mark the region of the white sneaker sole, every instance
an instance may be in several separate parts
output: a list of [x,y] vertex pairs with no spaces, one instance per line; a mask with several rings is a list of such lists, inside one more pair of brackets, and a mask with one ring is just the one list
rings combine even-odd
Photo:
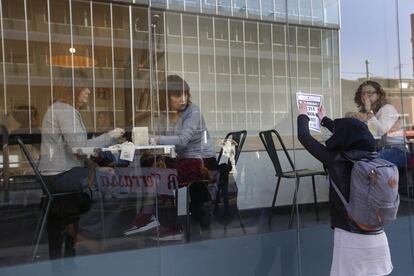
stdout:
[[123,232],[124,237],[125,236],[128,236],[139,233],[144,232],[159,226],[161,224],[157,221],[159,220],[156,220],[152,221],[146,225],[139,228],[135,227],[129,229]]

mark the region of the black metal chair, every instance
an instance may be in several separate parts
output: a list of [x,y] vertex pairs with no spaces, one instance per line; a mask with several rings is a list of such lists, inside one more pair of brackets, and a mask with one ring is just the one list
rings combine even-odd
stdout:
[[[220,179],[217,186],[217,190],[215,202],[215,213],[218,213],[218,208],[222,193],[224,212],[229,213],[229,191],[228,187],[229,183],[228,181],[229,173],[228,171],[231,167],[231,163],[229,159],[224,163],[220,163],[223,156],[223,147],[219,153],[217,159],[217,163],[221,177],[226,179]],[[243,148],[247,135],[247,130],[240,130],[242,131],[231,132],[226,135],[224,139],[231,139],[236,142],[235,149],[235,164],[236,166],[241,152]],[[242,229],[245,234],[246,232],[241,217],[238,207],[236,206],[237,215]],[[226,225],[224,225],[225,231],[226,229]]]
[[[268,222],[270,226],[272,219],[272,212],[275,204],[280,183],[281,178],[296,179],[296,185],[293,198],[291,213],[289,221],[289,228],[291,228],[292,224],[297,201],[297,195],[299,187],[300,178],[305,177],[311,177],[313,190],[314,204],[316,219],[319,223],[319,217],[317,197],[315,183],[315,176],[320,175],[326,175],[326,172],[322,170],[302,169],[297,170],[294,165],[291,159],[280,135],[276,130],[272,129],[272,130],[263,131],[259,133],[260,138],[273,164],[274,168],[276,172],[277,182],[273,199],[271,207],[271,214]],[[273,136],[276,136],[278,141],[282,148],[284,153],[286,156],[292,170],[290,171],[283,171],[281,165],[278,155]]]
[[[41,203],[42,205],[40,216],[36,228],[35,233],[35,237],[34,246],[32,254],[32,261],[35,261],[40,241],[48,218],[49,212],[51,210],[52,202],[73,195],[80,194],[84,192],[76,191],[71,192],[53,193],[51,192],[45,182],[37,167],[37,164],[34,160],[30,152],[23,141],[20,137],[15,137],[24,155],[27,159],[31,166],[35,174],[36,179],[40,183],[43,194]],[[101,207],[103,211],[103,206],[102,195],[101,197]],[[102,220],[103,222],[103,214],[101,211]],[[104,225],[104,222],[101,223]]]
[[[235,159],[236,165],[242,149],[247,135],[246,129],[241,131],[233,132],[228,133],[225,137],[225,139],[233,139],[237,144],[235,148],[236,150]],[[191,235],[190,218],[190,186],[194,183],[190,183],[186,189],[186,240],[188,241]],[[220,194],[222,191],[223,195],[223,199],[224,209],[228,210],[228,185],[217,185],[217,190],[215,203],[215,212],[216,212],[219,204]],[[239,210],[237,209],[238,217],[242,228],[244,233],[246,233],[244,226],[242,222]],[[217,164],[218,166],[223,154],[223,149],[221,149],[217,158]],[[200,181],[199,185],[200,184],[209,185],[208,181]],[[230,160],[228,160],[226,164],[230,164]],[[222,182],[225,183],[229,182]],[[226,225],[225,228],[226,231]]]

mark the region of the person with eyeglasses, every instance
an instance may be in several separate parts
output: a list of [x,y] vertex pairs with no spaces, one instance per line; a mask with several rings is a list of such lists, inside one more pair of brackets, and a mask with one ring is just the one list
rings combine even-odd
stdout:
[[379,140],[377,144],[379,157],[394,163],[399,169],[400,175],[400,193],[406,194],[411,197],[414,197],[411,177],[405,177],[407,165],[411,157],[409,151],[406,146],[406,142],[403,129],[403,121],[401,115],[397,110],[387,99],[385,91],[379,83],[371,80],[367,80],[360,85],[357,90],[354,97],[354,101],[358,108],[358,112],[348,113],[345,116],[359,119],[367,123],[368,127],[373,135]]
[[375,137],[380,137],[379,152],[380,157],[389,161],[400,167],[404,167],[406,166],[410,156],[406,147],[403,129],[403,123],[401,115],[393,105],[388,102],[385,91],[379,83],[374,81],[369,80],[362,83],[358,88],[355,94],[354,100],[360,113],[364,114],[369,128]]

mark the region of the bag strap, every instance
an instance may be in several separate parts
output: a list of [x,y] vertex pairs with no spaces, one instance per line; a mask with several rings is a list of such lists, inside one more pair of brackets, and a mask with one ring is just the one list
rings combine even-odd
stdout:
[[329,182],[331,186],[332,184],[332,186],[336,192],[342,202],[345,206],[347,209],[347,206],[349,203],[345,198],[343,194],[341,192],[338,187],[331,178],[329,175]]
[[350,157],[349,156],[346,152],[342,152],[340,153],[343,158],[353,163],[354,164],[359,161],[364,161],[366,162],[374,159],[378,156],[374,155],[370,157],[364,157],[360,159],[356,160],[355,160]]

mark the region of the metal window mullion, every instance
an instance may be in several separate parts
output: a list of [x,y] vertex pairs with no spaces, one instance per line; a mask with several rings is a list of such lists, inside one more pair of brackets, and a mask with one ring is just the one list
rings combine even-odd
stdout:
[[184,40],[183,23],[183,15],[184,14],[180,13],[180,34],[181,32],[180,40],[181,58],[181,71],[183,79],[185,80],[184,62]]
[[309,93],[311,93],[312,89],[312,70],[311,53],[310,35],[310,28],[307,28],[308,38],[308,52],[309,66],[308,70],[309,86]]
[[115,73],[114,54],[114,42],[113,23],[113,5],[114,4],[110,3],[110,16],[111,36],[111,45],[112,65],[112,85],[113,105],[113,113],[114,127],[116,127],[116,105],[115,80]]
[[324,27],[326,23],[325,8],[325,0],[322,0],[322,11],[323,21],[323,25]]
[[3,77],[4,103],[4,114],[7,115],[7,93],[6,74],[6,70],[5,65],[6,61],[5,60],[5,50],[4,39],[3,20],[3,8],[1,2],[0,5],[0,25],[1,37],[2,57]]
[[334,64],[335,66],[334,57],[334,53],[333,49],[334,45],[333,40],[333,30],[331,30],[331,54],[332,72],[331,76],[332,80],[332,85],[331,94],[333,97],[334,102],[336,102],[336,96],[334,92],[335,90],[335,86],[334,69]]
[[259,79],[258,77],[259,91],[259,124],[261,130],[262,128],[262,99],[261,80],[261,71],[260,52],[260,31],[259,22],[256,23],[257,27],[257,49],[258,67],[258,73]]
[[90,13],[91,25],[90,23],[91,31],[91,39],[92,59],[92,85],[93,97],[94,107],[93,114],[94,130],[96,133],[97,129],[97,118],[96,109],[97,111],[96,102],[96,83],[95,66],[95,62],[94,39],[94,28],[93,9],[93,3],[91,0],[90,5]]
[[232,64],[231,45],[230,32],[231,30],[230,25],[231,27],[230,18],[227,18],[228,26],[228,43],[229,49],[228,47],[229,59],[229,76],[230,80],[229,85],[230,105],[230,112],[231,130],[235,129],[234,128],[233,123],[233,103],[232,92],[233,94],[232,87]]
[[235,0],[230,0],[231,8],[231,15],[233,18],[234,14],[234,6],[233,8],[234,4],[233,1]]
[[[53,74],[53,66],[51,58],[52,58],[52,46],[51,29],[51,25],[50,6],[50,0],[47,0],[47,7],[48,25],[48,29],[49,57],[50,80],[50,87],[51,99],[51,103],[55,102],[54,101],[54,93]],[[51,105],[52,109],[52,121],[54,121],[54,118],[53,105]],[[52,133],[54,133],[54,124],[52,124]]]
[[298,92],[299,84],[299,63],[298,46],[298,28],[296,25],[295,30],[295,47],[296,65],[296,91],[294,92]]
[[218,15],[218,0],[215,0],[215,14]]
[[198,69],[198,81],[199,99],[199,103],[200,113],[202,113],[202,105],[201,94],[202,96],[201,89],[201,58],[200,51],[201,53],[200,44],[200,30],[199,15],[196,16],[197,20],[197,51]]
[[[74,53],[71,51],[71,62],[72,82],[72,97],[73,95],[72,102],[74,107],[76,107],[75,83],[74,76]],[[69,5],[70,19],[69,17],[70,23],[69,21],[70,27],[70,46],[71,50],[74,48],[73,45],[73,34],[72,15],[72,0],[69,0]],[[76,113],[74,110],[73,115],[73,122],[75,122],[76,117]],[[76,128],[75,124],[73,124],[74,129],[73,129],[75,134],[76,132]]]
[[[284,29],[284,35],[285,47],[284,51],[285,59],[285,86],[286,106],[286,113],[289,109],[289,90],[291,87],[291,78],[292,80],[291,74],[291,70],[290,55],[287,53],[290,53],[290,44],[289,46],[290,40],[290,34],[288,37],[287,32],[289,32],[288,25],[286,26],[285,24]],[[289,85],[290,87],[287,86]]]
[[[259,5],[260,15],[260,19],[263,20],[263,16],[262,5],[262,0],[259,0]],[[265,0],[267,1],[269,0]]]
[[313,0],[310,0],[310,3],[311,7],[310,5],[311,15],[311,24],[313,27],[314,23],[313,8]]
[[217,92],[217,81],[216,62],[216,48],[215,31],[216,33],[215,26],[215,17],[213,17],[212,23],[213,25],[212,26],[213,32],[212,30],[213,36],[213,64],[214,84],[214,93],[215,113],[215,129],[218,130],[218,114],[217,105],[218,101]]
[[[153,41],[154,62],[155,78],[155,85],[157,104],[157,109],[158,117],[160,114],[160,108],[159,101],[160,103],[159,97],[159,93],[158,74],[158,66],[157,41],[156,32],[157,22],[156,22],[152,24],[151,25],[151,29]],[[151,19],[152,21],[152,16]]]
[[274,111],[273,114],[273,121],[274,121],[273,125],[276,125],[276,110],[275,91],[275,84],[274,80],[275,76],[274,71],[274,45],[273,28],[273,24],[270,24],[271,28],[271,55],[272,73],[271,75],[272,79],[272,98]]
[[[273,0],[273,20],[276,21],[276,11],[277,13],[276,8],[276,2],[275,1],[277,0]],[[272,44],[273,46],[273,41]]]
[[134,85],[134,60],[133,49],[133,45],[132,18],[132,6],[129,6],[129,15],[130,35],[130,60],[131,60],[130,64],[131,78],[131,87],[132,115],[131,113],[132,119],[132,126],[135,127],[135,108]]
[[247,0],[245,0],[245,17],[248,18],[248,5]]
[[200,13],[203,13],[203,5],[202,0],[199,0],[200,9]]
[[[339,31],[337,31],[338,42],[338,69],[339,79],[341,75],[341,66],[339,66],[341,63],[341,47],[339,47],[341,40],[340,42],[341,38],[339,34]],[[340,110],[340,114],[338,115],[342,116],[342,107],[343,109],[342,102],[342,83],[343,82],[339,81],[339,94]]]
[[153,65],[152,58],[152,43],[151,34],[152,30],[151,23],[152,25],[151,18],[151,9],[147,9],[148,39],[148,45],[149,65],[149,82],[150,88],[149,86],[150,98],[150,119],[151,129],[154,130],[154,123],[153,96],[153,78],[152,73],[153,75],[152,69]]
[[323,78],[324,71],[324,66],[323,49],[323,32],[321,28],[320,33],[320,43],[321,65],[321,90],[322,96],[324,93],[324,81],[323,83],[324,77]]
[[247,81],[246,62],[246,47],[245,28],[245,20],[242,21],[243,31],[243,55],[244,77],[244,87],[245,105],[245,123],[246,129],[248,129],[247,116],[248,105],[247,104]]
[[[168,70],[168,62],[167,51],[167,32],[166,17],[166,13],[167,12],[163,11],[163,15],[164,41],[164,52],[165,58],[164,56],[165,67],[164,71],[165,77],[166,82],[167,82]],[[168,109],[169,107],[167,103],[166,110],[166,122],[167,131],[169,128],[169,114]],[[165,99],[168,99],[168,93],[166,89],[165,92]]]
[[300,0],[297,0],[298,14],[298,21],[300,25],[302,22],[301,11],[301,7]]
[[[180,13],[180,35],[181,33],[180,39],[181,57],[181,69],[182,77],[185,81],[184,61],[184,40],[183,23],[183,15],[184,14]],[[183,95],[184,93],[184,88],[183,90]],[[200,116],[201,118],[201,114],[200,112]],[[201,121],[200,119],[200,123],[201,125]]]
[[29,133],[31,133],[31,85],[30,65],[29,45],[28,28],[27,6],[27,0],[24,0],[23,3],[24,3],[25,23],[25,30],[26,50],[27,70],[27,82],[28,90],[27,88],[28,95],[28,99],[29,115],[28,113],[29,121]]

